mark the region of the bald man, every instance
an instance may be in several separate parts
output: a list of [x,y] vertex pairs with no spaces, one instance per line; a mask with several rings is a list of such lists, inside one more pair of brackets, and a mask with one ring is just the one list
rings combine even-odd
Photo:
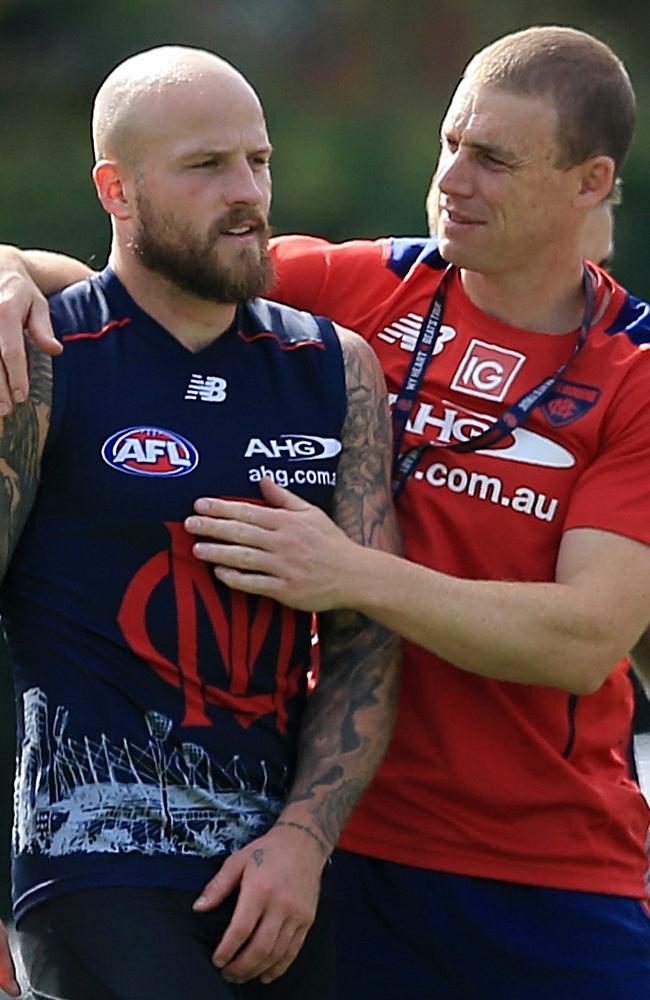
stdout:
[[[15,671],[18,749],[12,892],[20,946],[33,996],[72,1000],[217,1000],[228,997],[329,998],[331,957],[326,893],[321,894],[321,877],[342,825],[383,754],[391,728],[396,694],[396,642],[386,630],[353,612],[333,612],[320,620],[320,683],[306,702],[312,615],[232,592],[195,558],[185,522],[198,496],[218,495],[262,502],[258,483],[268,476],[331,514],[355,541],[393,551],[397,542],[389,489],[389,430],[383,381],[373,352],[360,338],[328,321],[260,299],[270,275],[267,251],[271,148],[260,103],[253,89],[232,66],[204,51],[163,46],[119,65],[100,88],[93,108],[94,186],[113,227],[109,266],[51,299],[54,328],[63,351],[33,358],[31,400],[0,417],[1,609]],[[0,987],[18,995],[11,958],[0,950]]]

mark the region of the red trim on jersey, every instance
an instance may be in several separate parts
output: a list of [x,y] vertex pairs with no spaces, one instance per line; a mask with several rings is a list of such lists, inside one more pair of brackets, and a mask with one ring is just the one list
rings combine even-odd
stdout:
[[278,343],[282,350],[289,351],[303,347],[313,347],[324,350],[325,346],[322,342],[307,340],[291,344],[288,344],[274,333],[270,331],[266,332],[262,331],[250,336],[246,335],[245,332],[240,330],[237,335],[246,342],[250,343],[258,339],[265,338],[269,338],[273,339]]
[[82,339],[96,339],[100,338],[115,328],[120,328],[125,326],[132,322],[130,316],[120,320],[114,320],[107,324],[98,331],[92,332],[83,332],[72,334],[62,336],[61,340],[66,342],[69,341],[74,341]]

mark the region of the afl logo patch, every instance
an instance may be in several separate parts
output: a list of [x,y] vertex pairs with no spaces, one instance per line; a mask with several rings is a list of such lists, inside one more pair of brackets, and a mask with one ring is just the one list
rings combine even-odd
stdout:
[[132,427],[113,434],[104,444],[101,451],[102,457],[107,464],[118,471],[139,476],[176,477],[188,474],[196,468],[199,458],[197,449],[186,439],[172,431],[153,427]]

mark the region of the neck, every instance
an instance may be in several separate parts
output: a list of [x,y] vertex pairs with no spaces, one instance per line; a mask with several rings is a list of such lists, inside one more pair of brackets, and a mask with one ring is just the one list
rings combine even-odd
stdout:
[[533,272],[514,272],[493,274],[460,269],[462,287],[472,303],[484,312],[512,326],[549,334],[561,334],[571,332],[580,326],[584,309],[583,262],[577,259],[572,267],[563,266],[554,270],[538,268]]
[[126,255],[114,246],[109,259],[110,265],[134,301],[186,348],[193,352],[198,352],[220,336],[234,322],[237,306],[233,303],[210,302],[187,293],[160,275],[148,270],[131,254]]

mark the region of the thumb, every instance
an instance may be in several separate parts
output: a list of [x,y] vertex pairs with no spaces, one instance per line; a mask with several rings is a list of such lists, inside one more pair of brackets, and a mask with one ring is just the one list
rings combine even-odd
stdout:
[[280,486],[269,476],[264,476],[260,483],[260,488],[263,496],[270,506],[283,509],[296,511],[309,509],[311,505],[306,501],[289,490]]
[[200,894],[193,904],[193,909],[200,911],[210,910],[222,903],[235,889],[239,884],[247,861],[247,857],[244,852],[240,851],[229,857],[215,876],[205,885]]

